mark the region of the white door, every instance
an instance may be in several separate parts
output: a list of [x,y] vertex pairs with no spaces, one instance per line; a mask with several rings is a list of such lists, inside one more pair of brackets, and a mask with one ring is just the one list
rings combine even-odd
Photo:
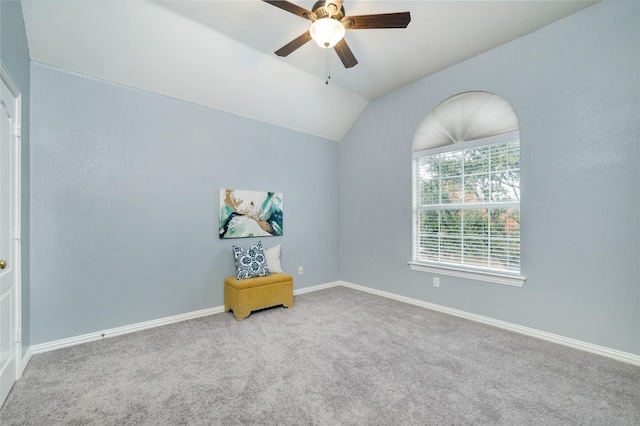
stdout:
[[20,287],[18,226],[19,216],[19,159],[20,155],[19,144],[20,119],[19,100],[19,93],[16,86],[6,72],[5,68],[1,67],[2,82],[0,104],[0,246],[0,406],[4,401],[19,375],[18,364],[18,307]]

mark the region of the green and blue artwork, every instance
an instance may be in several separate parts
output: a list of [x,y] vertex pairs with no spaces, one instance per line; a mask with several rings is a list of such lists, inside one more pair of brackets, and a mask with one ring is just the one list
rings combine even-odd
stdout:
[[283,202],[282,193],[248,191],[225,189],[221,189],[219,196],[220,215],[219,220],[219,239],[255,237],[283,236]]

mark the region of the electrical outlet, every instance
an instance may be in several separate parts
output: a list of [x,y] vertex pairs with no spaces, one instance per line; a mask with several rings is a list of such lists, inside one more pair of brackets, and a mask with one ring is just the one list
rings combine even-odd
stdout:
[[435,287],[439,287],[440,285],[440,281],[439,277],[434,277],[433,280],[433,286]]
[[303,275],[304,271],[304,268],[301,266],[299,266],[298,273],[299,275]]

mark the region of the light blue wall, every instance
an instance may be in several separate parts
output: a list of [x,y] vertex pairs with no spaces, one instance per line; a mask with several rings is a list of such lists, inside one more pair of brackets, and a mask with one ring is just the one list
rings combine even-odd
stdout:
[[[371,103],[340,145],[341,175],[341,279],[358,284],[502,320],[640,355],[640,82],[640,1],[614,1],[601,3],[540,30],[398,90]],[[411,257],[411,144],[421,120],[439,103],[454,94],[471,90],[485,90],[504,97],[513,107],[520,120],[522,179],[522,270],[527,280],[522,288],[442,276],[440,289],[432,287],[432,274],[410,271],[406,263]]]
[[22,337],[23,353],[27,351],[30,344],[30,219],[29,201],[30,197],[30,142],[30,58],[20,1],[0,1],[0,59],[21,91],[21,140],[22,144],[21,183],[22,188],[21,223],[22,266],[21,271],[22,284],[21,293],[22,307],[21,311],[22,319]]
[[[283,268],[294,275],[295,289],[338,280],[338,198],[339,148],[336,142],[292,131],[155,94],[91,78],[34,62],[32,66],[32,189],[31,193],[32,243],[32,344],[37,344],[202,309],[223,305],[223,279],[235,273],[231,245],[250,246],[258,239],[219,240],[217,232],[218,190],[222,188],[283,192],[284,207],[284,236],[261,239],[265,248],[281,243]],[[297,266],[304,266],[305,275],[297,276]]]

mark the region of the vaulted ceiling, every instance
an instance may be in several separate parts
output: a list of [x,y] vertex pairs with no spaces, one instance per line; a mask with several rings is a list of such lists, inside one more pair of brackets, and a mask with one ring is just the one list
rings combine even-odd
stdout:
[[[536,30],[596,3],[590,0],[535,1],[379,1],[345,0],[346,15],[356,15],[410,11],[412,20],[406,29],[349,30],[345,38],[359,62],[354,68],[345,69],[333,50],[329,50],[330,84],[325,84],[327,53],[311,41],[283,59],[272,53],[307,30],[308,21],[259,0],[201,1],[171,0],[156,1],[146,0],[23,0],[22,5],[30,52],[33,60],[102,79],[146,90],[334,140],[341,140],[369,101],[386,93]],[[293,2],[307,9],[312,9],[315,0],[299,0]]]

